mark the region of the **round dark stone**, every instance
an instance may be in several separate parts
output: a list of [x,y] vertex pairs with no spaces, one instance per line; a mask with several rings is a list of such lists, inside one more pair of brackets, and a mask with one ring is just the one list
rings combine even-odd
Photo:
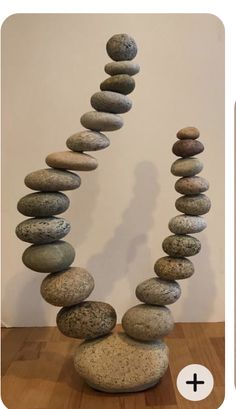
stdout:
[[111,37],[108,41],[106,45],[106,48],[107,52],[111,59],[115,61],[131,60],[136,56],[137,52],[137,46],[134,39],[130,36],[126,34],[116,34]]
[[185,140],[180,140],[176,142],[173,146],[172,151],[176,156],[182,157],[184,158],[193,156],[203,152],[204,148],[203,144],[199,141],[197,140],[187,139],[183,139]]
[[106,79],[100,85],[100,89],[103,91],[111,91],[120,93],[126,95],[130,94],[134,89],[135,87],[135,80],[131,77],[130,76],[125,74],[120,74],[122,75],[115,75]]

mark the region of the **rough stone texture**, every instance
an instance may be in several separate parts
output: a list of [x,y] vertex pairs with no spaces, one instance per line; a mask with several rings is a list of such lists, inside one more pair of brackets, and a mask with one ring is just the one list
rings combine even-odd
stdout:
[[50,244],[33,245],[27,248],[24,252],[22,258],[23,263],[29,268],[35,271],[48,273],[49,272],[56,272],[61,271],[66,269],[73,263],[75,256],[75,251],[73,247],[69,243],[62,241],[58,241]]
[[79,187],[81,183],[81,179],[78,175],[68,171],[64,171],[56,169],[41,169],[31,173],[26,176],[24,181],[26,186],[34,190],[39,190],[46,192],[55,192],[59,190],[66,191],[75,189]]
[[201,248],[201,244],[199,240],[191,236],[185,235],[172,235],[170,236],[169,236],[163,241],[162,246],[163,250],[170,256],[173,257],[187,257],[195,255],[199,253]]
[[46,158],[46,162],[48,166],[50,166],[54,168],[74,170],[81,171],[90,171],[96,169],[98,165],[98,163],[96,159],[89,155],[84,153],[68,151],[65,151],[61,152],[57,152],[49,154]]
[[110,142],[106,135],[102,134],[102,133],[90,130],[86,130],[79,132],[70,136],[67,140],[66,143],[67,147],[73,151],[77,152],[88,151],[95,151],[99,150],[104,149],[110,145]]
[[177,199],[175,203],[176,209],[179,211],[189,215],[201,215],[205,214],[210,211],[211,206],[211,202],[209,198],[205,195],[204,194],[200,194],[198,195],[186,196],[182,196]]
[[41,286],[41,294],[45,301],[53,305],[58,306],[69,306],[77,304],[85,300],[90,295],[94,288],[94,280],[90,273],[83,268],[77,267],[72,267],[67,270],[55,273],[50,274],[43,279]]
[[176,181],[175,186],[176,191],[182,194],[187,195],[192,195],[201,193],[207,191],[209,188],[209,182],[205,179],[201,177],[195,176],[191,177],[187,177],[181,178]]
[[105,72],[110,75],[112,76],[117,75],[124,74],[132,76],[140,72],[140,66],[136,63],[129,61],[119,61],[117,62],[112,62],[105,65]]
[[183,139],[185,140],[180,140],[176,142],[173,146],[172,151],[176,156],[179,156],[184,158],[193,156],[198,154],[204,151],[204,146],[200,141],[191,139]]
[[137,340],[142,341],[154,341],[169,334],[172,330],[174,326],[173,318],[170,311],[167,307],[161,306],[156,306],[144,304],[139,304],[126,311],[122,319],[122,326],[127,335]]
[[52,217],[46,218],[34,218],[28,219],[20,223],[16,228],[16,233],[17,237],[23,241],[31,243],[38,244],[50,243],[58,240],[66,236],[69,232],[71,227],[69,222],[62,218]]
[[82,125],[86,128],[88,128],[95,131],[114,131],[120,129],[123,125],[123,120],[119,115],[110,113],[93,111],[91,111],[82,115],[82,116],[80,120]]
[[199,173],[200,173],[203,168],[203,164],[202,163],[199,159],[195,158],[187,158],[183,159],[178,159],[172,164],[171,169],[171,173],[176,176],[193,176]]
[[160,340],[153,342],[140,342],[132,339],[123,333],[114,333],[102,338],[90,341],[84,341],[78,348],[75,353],[74,361],[75,367],[80,376],[85,379],[89,385],[98,390],[110,393],[135,392],[147,389],[156,384],[162,377],[165,373],[168,367],[168,348],[164,342]]
[[116,114],[119,114],[128,112],[132,107],[132,101],[126,96],[122,94],[116,92],[106,91],[102,91],[96,93],[92,95],[91,99],[91,103],[92,107],[98,111],[108,112]]
[[69,207],[70,202],[68,197],[64,194],[59,192],[46,193],[38,192],[36,193],[32,193],[25,196],[20,199],[17,205],[17,208],[20,213],[26,216],[33,217],[48,217],[62,213],[66,211]]
[[200,134],[199,130],[197,128],[193,127],[185,127],[178,131],[177,136],[178,139],[195,139],[199,138]]
[[162,257],[157,260],[154,266],[154,270],[157,275],[162,279],[171,280],[177,280],[184,279],[188,278],[192,276],[194,272],[194,267],[193,263],[189,260],[185,258],[180,258]]
[[206,222],[202,217],[185,215],[179,215],[175,217],[174,217],[170,220],[169,225],[168,225],[171,232],[175,234],[191,234],[200,232],[206,228],[207,226]]
[[137,53],[137,46],[135,40],[130,36],[126,34],[114,34],[108,41],[106,45],[106,49],[109,56],[112,60],[117,61],[130,60],[134,59]]
[[65,307],[60,310],[57,315],[57,325],[60,331],[65,335],[69,337],[77,338],[82,339],[91,339],[106,335],[115,327],[116,323],[116,313],[113,307],[108,304],[103,302],[91,301],[86,301],[76,305],[69,307]]
[[147,304],[158,305],[166,305],[171,304],[175,302],[180,298],[181,294],[181,289],[178,283],[174,281],[168,281],[160,279],[156,277],[148,279],[138,285],[136,289],[136,295],[139,300]]
[[135,80],[131,77],[130,76],[125,74],[120,74],[122,75],[115,75],[106,79],[100,85],[100,89],[103,91],[111,91],[120,93],[126,95],[130,94],[134,89],[135,87]]

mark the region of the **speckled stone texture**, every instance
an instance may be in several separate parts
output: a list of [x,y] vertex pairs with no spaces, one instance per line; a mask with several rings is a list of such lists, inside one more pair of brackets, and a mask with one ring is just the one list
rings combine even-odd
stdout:
[[115,75],[104,80],[100,85],[100,89],[103,91],[111,91],[120,93],[126,95],[130,94],[134,89],[135,87],[135,80],[131,77],[129,75],[123,74],[119,74],[121,75]]
[[80,120],[81,124],[86,128],[88,128],[95,131],[114,131],[120,129],[123,125],[123,120],[119,115],[105,112],[90,111],[90,112],[83,114]]
[[186,158],[184,159],[178,159],[172,164],[171,169],[171,173],[176,176],[185,176],[183,177],[190,176],[194,176],[199,173],[200,173],[203,168],[203,164],[202,163],[199,159],[195,158]]
[[33,218],[25,220],[19,224],[16,228],[16,233],[17,237],[23,241],[36,244],[41,244],[50,243],[59,240],[64,237],[69,233],[70,229],[70,223],[63,218],[51,217],[46,218]]
[[168,348],[164,342],[160,340],[146,343],[137,341],[129,337],[123,333],[115,333],[105,337],[90,341],[85,341],[77,348],[74,358],[74,362],[76,370],[81,377],[85,379],[87,383],[95,389],[109,393],[116,393],[135,392],[147,389],[156,384],[164,375],[168,367]]
[[65,169],[80,171],[91,171],[97,168],[98,164],[97,160],[93,157],[87,154],[83,153],[68,151],[65,151],[61,152],[57,152],[49,154],[46,158],[46,162],[48,166],[50,166],[54,168]]
[[110,144],[110,142],[107,136],[99,132],[94,131],[90,130],[85,130],[74,134],[69,137],[66,142],[67,147],[73,151],[79,152],[88,151],[95,151],[107,148]]
[[130,36],[126,34],[114,34],[108,41],[106,45],[106,49],[109,56],[112,60],[117,61],[130,60],[134,59],[137,53],[137,46],[135,40]]
[[33,193],[27,195],[23,197],[18,201],[17,208],[20,213],[26,216],[33,217],[48,217],[59,214],[64,212],[68,209],[70,202],[68,197],[64,194],[60,192],[45,193],[41,192]]
[[126,96],[117,92],[106,91],[102,91],[96,93],[92,95],[91,100],[91,105],[95,110],[99,111],[108,112],[116,114],[120,114],[128,112],[132,107],[132,101]]
[[184,195],[191,195],[203,193],[209,189],[209,182],[205,179],[201,177],[197,176],[192,176],[194,177],[184,177],[177,180],[175,184],[175,190],[180,193]]
[[129,61],[119,61],[117,62],[111,62],[105,65],[105,72],[110,75],[112,76],[122,74],[126,74],[132,76],[132,75],[136,75],[140,71],[140,67],[139,64]]
[[40,191],[49,192],[64,191],[76,189],[80,186],[81,182],[80,176],[72,172],[55,169],[42,169],[33,172],[29,174],[25,178],[25,185],[31,189]]
[[175,234],[192,234],[200,232],[204,230],[207,226],[206,222],[203,218],[199,216],[179,215],[172,218],[169,223],[168,226],[171,232]]
[[185,127],[178,131],[177,136],[178,139],[195,139],[199,138],[200,134],[199,130],[197,128],[193,127]]
[[182,196],[177,199],[175,203],[175,206],[177,210],[183,213],[190,215],[201,215],[205,214],[210,211],[211,206],[211,202],[209,198],[205,195],[204,194],[200,194],[198,195],[186,196]]
[[157,260],[154,266],[154,270],[157,275],[162,279],[171,280],[177,280],[184,279],[188,278],[192,276],[194,272],[194,267],[193,263],[189,260],[185,258],[162,257]]
[[176,142],[173,146],[172,151],[176,156],[179,156],[184,158],[194,156],[204,151],[204,147],[202,143],[200,141],[196,140],[188,139],[184,139],[186,140],[180,140]]
[[160,279],[156,277],[154,277],[144,281],[137,286],[136,291],[136,297],[142,302],[147,304],[158,305],[167,305],[171,304],[175,302],[180,298],[181,294],[181,290],[180,286],[177,282],[173,281],[169,281]]
[[65,335],[69,337],[77,338],[82,339],[92,339],[98,337],[103,336],[111,332],[116,324],[116,313],[113,307],[108,304],[103,302],[93,301],[86,301],[71,307],[65,307],[61,309],[57,315],[57,325],[60,331]]
[[187,257],[195,255],[199,253],[201,248],[201,244],[199,240],[191,236],[187,235],[171,235],[173,236],[169,236],[163,241],[162,246],[163,250],[170,256],[173,257]]
[[92,276],[88,271],[83,268],[77,267],[72,267],[67,270],[56,273],[50,274],[43,279],[41,286],[41,294],[45,301],[53,305],[58,306],[69,306],[77,304],[85,300],[90,295],[94,288],[94,280]]
[[174,321],[170,311],[167,307],[162,306],[158,306],[143,304],[139,304],[126,311],[122,319],[122,326],[127,335],[137,340],[142,341],[154,341],[167,335],[173,330],[174,325]]

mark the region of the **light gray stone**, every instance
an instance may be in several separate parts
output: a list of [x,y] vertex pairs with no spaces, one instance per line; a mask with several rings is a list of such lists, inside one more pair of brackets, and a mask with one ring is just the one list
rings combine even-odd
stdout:
[[139,300],[147,304],[158,305],[168,305],[173,303],[177,301],[181,295],[181,289],[178,283],[174,281],[169,281],[160,279],[156,277],[148,279],[138,285],[136,289],[136,295]]
[[209,198],[205,195],[204,194],[200,194],[198,195],[186,196],[182,196],[177,199],[175,203],[176,209],[181,212],[190,215],[196,215],[194,216],[206,214],[210,210],[211,206],[211,202]]
[[200,133],[198,129],[194,127],[185,127],[178,131],[177,136],[178,139],[197,139],[200,135]]
[[185,158],[189,157],[194,156],[204,151],[204,147],[202,143],[200,141],[191,139],[183,139],[185,140],[180,140],[176,142],[173,146],[172,151],[176,156],[179,156]]
[[17,237],[23,241],[36,244],[41,244],[50,243],[59,240],[64,237],[69,233],[71,227],[69,222],[62,218],[52,217],[46,218],[31,218],[24,221],[19,224],[16,228],[16,233]]
[[203,168],[203,164],[202,163],[199,159],[195,158],[187,158],[183,159],[178,159],[172,164],[171,169],[171,173],[176,176],[193,176],[199,173],[200,173]]
[[108,112],[116,114],[126,113],[127,112],[131,109],[132,105],[132,101],[126,96],[117,92],[107,91],[102,91],[96,93],[92,95],[91,100],[91,104],[94,109],[98,111]]
[[26,216],[33,217],[48,217],[62,213],[66,211],[69,207],[70,202],[68,197],[64,194],[60,192],[45,193],[41,192],[32,193],[25,196],[20,199],[17,205],[17,208],[20,213]]
[[185,177],[181,178],[176,181],[175,186],[176,191],[184,195],[192,195],[202,193],[208,190],[209,188],[209,182],[205,179],[201,177],[195,176],[191,177]]
[[64,152],[57,152],[49,154],[46,158],[46,162],[48,166],[50,166],[54,168],[65,169],[80,171],[91,171],[97,168],[98,164],[97,160],[93,157],[87,154],[78,152],[66,151],[62,151]]
[[105,65],[105,72],[110,75],[112,76],[115,75],[124,74],[132,76],[140,72],[140,68],[139,64],[129,61],[119,61],[117,62],[111,62]]
[[191,234],[200,232],[204,230],[207,226],[206,222],[202,217],[196,216],[183,215],[179,215],[174,217],[170,220],[168,227],[169,226],[170,231],[175,234]]
[[201,244],[199,240],[191,236],[187,235],[172,235],[170,236],[169,236],[163,241],[162,246],[163,249],[169,256],[174,257],[187,257],[195,255],[199,253],[201,248]]
[[80,120],[82,125],[86,128],[88,128],[95,131],[114,131],[120,129],[123,125],[123,120],[119,115],[110,113],[93,111],[91,111],[82,115],[81,120]]
[[84,130],[72,135],[67,139],[66,143],[67,147],[73,151],[77,152],[90,151],[95,151],[99,150],[104,149],[110,145],[110,142],[107,136],[99,132],[94,131],[90,130]]
[[40,191],[49,192],[55,192],[59,190],[65,191],[70,190],[76,189],[80,186],[81,182],[79,175],[73,173],[68,171],[64,171],[56,169],[42,169],[33,172],[29,174],[25,177],[25,185],[31,189]]
[[121,33],[123,34],[116,34],[111,37],[108,41],[106,45],[106,49],[108,54],[111,59],[115,61],[132,60],[136,56],[137,52],[137,46],[135,41],[131,36]]
[[185,258],[162,257],[157,260],[154,266],[154,270],[157,275],[162,279],[169,280],[177,280],[184,279],[188,278],[192,276],[194,272],[194,267],[193,263],[189,260]]
[[130,94],[134,89],[135,87],[135,80],[130,76],[125,74],[121,74],[119,75],[115,75],[104,80],[100,85],[100,89],[103,91],[111,91],[119,93],[126,95]]

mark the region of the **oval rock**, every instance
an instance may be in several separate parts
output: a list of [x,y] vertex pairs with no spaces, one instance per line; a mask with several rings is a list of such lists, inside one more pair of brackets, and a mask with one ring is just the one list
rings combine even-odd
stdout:
[[137,53],[137,46],[135,40],[130,36],[126,34],[114,34],[108,41],[106,45],[106,49],[109,56],[109,57],[115,61],[131,60],[134,59]]
[[211,206],[211,202],[209,198],[205,195],[203,194],[198,194],[200,195],[182,196],[180,197],[176,200],[175,205],[177,210],[186,214],[190,215],[194,215],[196,216],[205,214],[210,211]]
[[67,140],[66,143],[67,147],[73,151],[77,152],[90,151],[95,151],[99,150],[104,149],[110,145],[110,142],[106,135],[102,134],[102,133],[90,130],[86,130],[79,132],[70,136]]
[[170,221],[168,226],[171,232],[175,234],[191,234],[200,232],[204,230],[207,226],[206,222],[202,217],[198,216],[183,215],[180,215],[173,217]]
[[173,145],[172,152],[177,156],[179,156],[184,158],[193,156],[199,154],[204,151],[204,147],[202,143],[200,141],[196,140],[188,139],[183,139],[185,140],[180,140],[174,143],[176,144]]
[[120,74],[122,75],[115,75],[104,80],[100,85],[100,89],[103,91],[111,91],[119,93],[126,95],[130,94],[134,89],[135,87],[135,80],[131,77],[130,76],[125,74]]
[[58,240],[66,236],[69,232],[71,227],[69,222],[62,218],[52,217],[46,218],[34,218],[28,219],[20,223],[16,228],[16,234],[19,239],[26,242],[37,244],[41,244],[50,243]]
[[56,169],[40,169],[42,170],[35,171],[31,173],[26,176],[24,181],[26,186],[33,190],[37,190],[47,192],[55,192],[59,190],[63,191],[76,189],[80,186],[81,182],[79,175],[73,173],[68,171],[64,171]]
[[203,168],[203,164],[202,163],[199,159],[195,158],[187,158],[183,159],[178,159],[172,164],[171,169],[171,173],[176,176],[193,176],[199,173],[200,173]]
[[105,72],[110,75],[112,76],[122,74],[126,74],[132,76],[140,72],[140,66],[136,63],[129,61],[119,61],[117,62],[111,62],[105,65]]
[[176,181],[175,186],[176,191],[182,194],[187,195],[192,195],[201,193],[207,191],[209,188],[209,182],[205,179],[201,177],[195,176],[191,177],[185,177],[181,178]]
[[123,125],[123,120],[119,115],[110,113],[93,111],[90,111],[81,116],[81,120],[80,120],[82,125],[86,128],[88,128],[95,131],[114,131],[120,129]]
[[108,112],[116,114],[119,114],[128,112],[132,107],[132,101],[126,96],[122,94],[116,92],[106,91],[102,91],[96,93],[92,95],[91,100],[91,104],[94,109],[98,111]]
[[200,134],[199,130],[195,127],[185,127],[178,131],[177,136],[178,139],[195,139],[199,138]]
[[162,246],[163,250],[170,256],[173,257],[187,257],[195,255],[199,253],[201,248],[201,244],[199,240],[191,236],[185,235],[172,235],[170,236],[169,236],[163,241]]
[[68,197],[64,194],[60,192],[45,193],[41,192],[32,193],[25,196],[20,199],[17,205],[17,208],[20,213],[26,216],[33,217],[47,217],[59,214],[65,212],[69,207],[70,202]]
[[166,305],[171,304],[175,302],[180,298],[181,294],[181,289],[178,283],[174,281],[169,281],[160,279],[156,277],[148,279],[138,285],[136,289],[136,297],[142,302],[147,304],[158,305]]
[[162,279],[169,280],[177,280],[184,279],[188,278],[192,276],[194,272],[194,267],[193,263],[189,260],[185,258],[162,257],[157,260],[154,266],[154,270],[157,275]]
[[50,166],[54,168],[74,170],[81,171],[91,171],[97,168],[98,164],[97,160],[91,156],[87,154],[78,152],[66,151],[62,152],[57,152],[49,154],[46,158],[46,162],[48,166]]

